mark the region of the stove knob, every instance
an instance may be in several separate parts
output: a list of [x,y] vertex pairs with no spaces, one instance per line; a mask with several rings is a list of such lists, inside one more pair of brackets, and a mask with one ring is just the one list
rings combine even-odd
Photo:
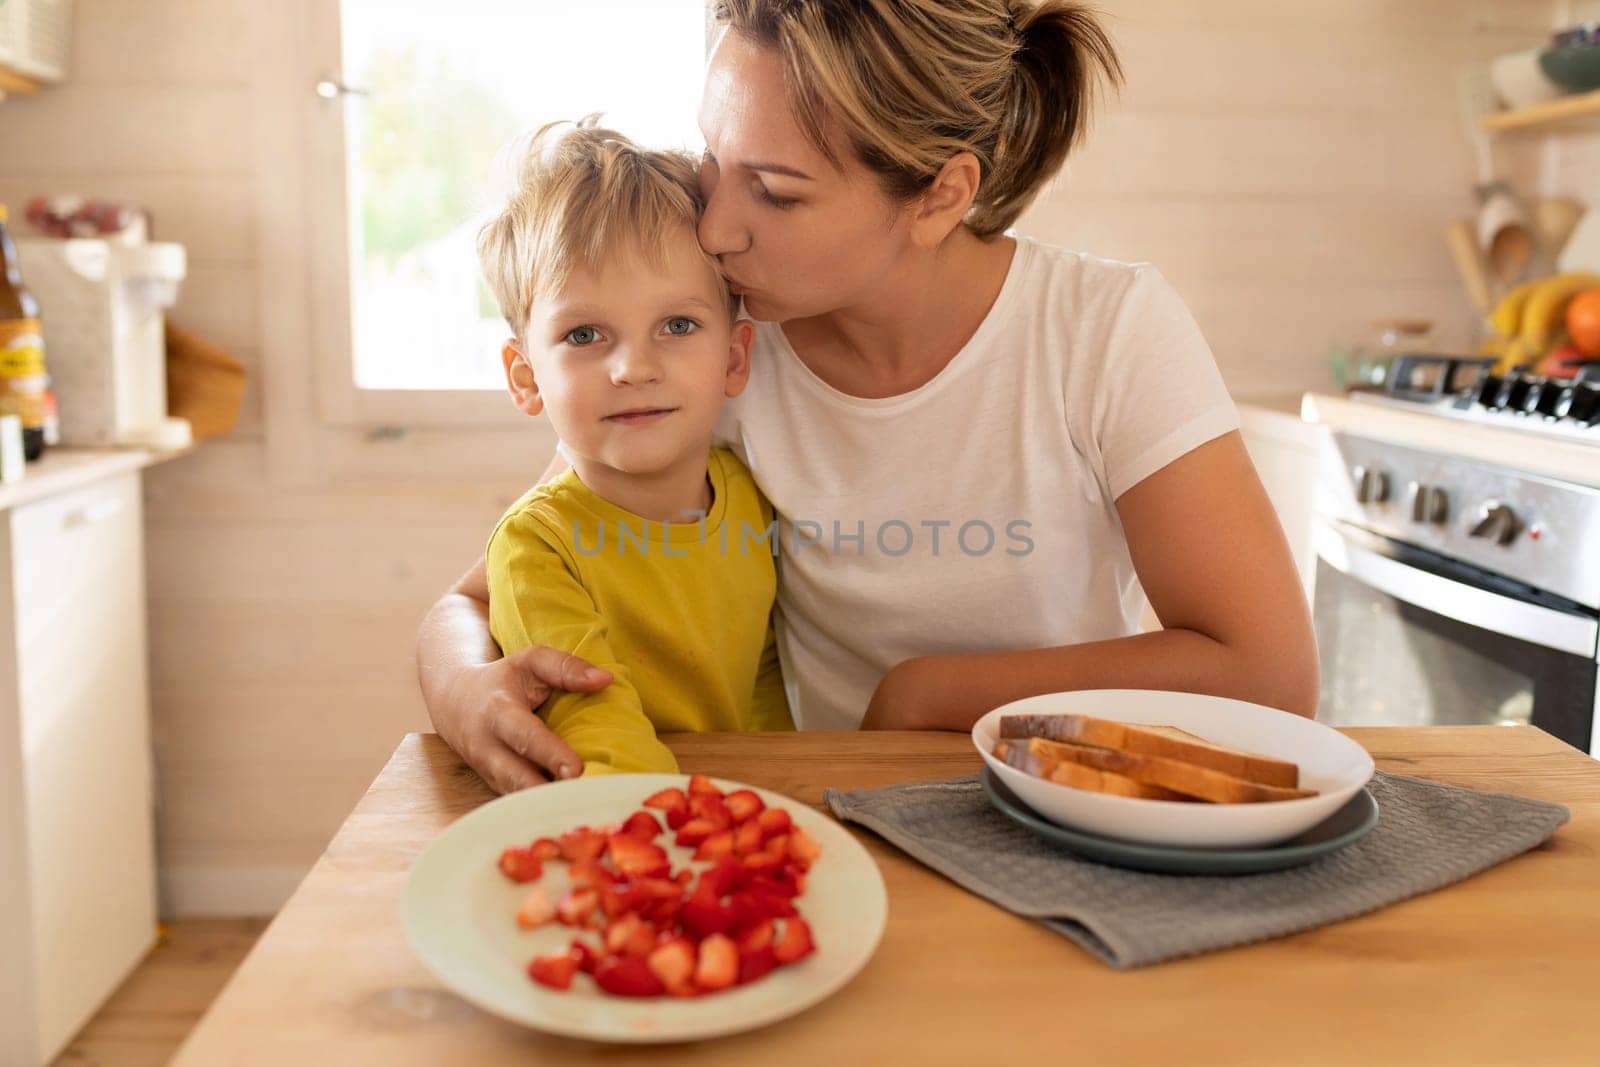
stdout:
[[1559,383],[1555,383],[1543,378],[1529,378],[1527,382],[1527,389],[1522,395],[1518,410],[1526,414],[1534,414],[1540,410],[1539,406],[1546,392],[1559,393]]
[[1500,393],[1497,406],[1501,408],[1519,412],[1524,410],[1524,406],[1532,387],[1532,380],[1519,374],[1513,376],[1507,380]]
[[1521,522],[1510,507],[1495,501],[1487,501],[1483,507],[1476,522],[1469,531],[1469,536],[1477,538],[1487,538],[1502,546],[1512,544],[1521,529]]
[[1364,466],[1357,466],[1351,471],[1355,486],[1355,497],[1359,503],[1381,503],[1387,501],[1389,494],[1389,485],[1388,476],[1383,472]]
[[1476,397],[1478,404],[1486,408],[1494,408],[1498,406],[1498,399],[1505,382],[1502,376],[1491,374],[1486,374],[1479,385]]
[[1567,418],[1583,424],[1592,425],[1600,424],[1600,383],[1586,383],[1573,385],[1566,410],[1557,414],[1561,417]]
[[1443,524],[1446,520],[1448,512],[1448,495],[1444,489],[1415,482],[1409,484],[1409,493],[1411,505],[1411,518],[1414,523]]
[[1549,418],[1562,418],[1570,406],[1570,398],[1574,388],[1571,384],[1549,379],[1544,385],[1539,395],[1536,405],[1537,412]]

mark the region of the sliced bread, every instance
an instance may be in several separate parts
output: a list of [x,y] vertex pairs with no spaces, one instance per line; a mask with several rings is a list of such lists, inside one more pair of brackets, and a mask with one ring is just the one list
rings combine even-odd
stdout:
[[1010,745],[1002,740],[993,751],[997,758],[1029,775],[1088,791],[1139,798],[1181,801],[1193,801],[1192,797],[1155,785],[1144,783],[1114,772],[1101,770],[1070,761],[1061,761],[1044,747],[1035,748],[1032,742],[1026,747]]
[[1222,746],[1175,727],[1129,724],[1077,714],[1052,715],[1009,715],[1000,717],[1000,737],[1007,739],[1037,738],[1177,760],[1219,772],[1246,781],[1279,788],[1296,789],[1299,785],[1299,769],[1295,763]]
[[1083,745],[1033,738],[1028,747],[1041,758],[1053,757],[1063,762],[1077,763],[1103,772],[1111,772],[1148,785],[1155,785],[1194,797],[1218,803],[1252,803],[1302,798],[1315,795],[1315,791],[1265,785],[1180,760]]

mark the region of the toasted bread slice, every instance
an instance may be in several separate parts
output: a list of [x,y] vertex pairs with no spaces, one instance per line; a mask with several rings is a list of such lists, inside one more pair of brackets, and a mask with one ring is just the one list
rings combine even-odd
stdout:
[[1072,762],[1063,762],[1044,748],[1014,746],[1002,741],[994,749],[995,757],[1030,775],[1088,791],[1148,799],[1192,801],[1192,797],[1158,786],[1139,782],[1117,773],[1104,771]]
[[1092,746],[1182,761],[1250,782],[1293,790],[1299,786],[1299,769],[1295,763],[1221,746],[1176,727],[1137,725],[1073,714],[1002,716],[1000,726],[1001,738],[1039,737],[1054,741]]
[[1036,738],[1029,741],[1029,748],[1043,758],[1047,756],[1118,774],[1149,785],[1154,785],[1216,803],[1254,803],[1301,798],[1316,795],[1315,790],[1291,789],[1264,785],[1179,760]]

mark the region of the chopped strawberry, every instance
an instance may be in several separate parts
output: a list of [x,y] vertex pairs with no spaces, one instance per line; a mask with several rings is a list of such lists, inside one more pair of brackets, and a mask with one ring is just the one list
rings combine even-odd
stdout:
[[697,819],[709,820],[718,830],[731,828],[734,820],[720,795],[697,794],[690,797],[690,812]]
[[562,924],[570,926],[581,926],[594,912],[600,903],[598,893],[593,889],[574,889],[565,894],[556,905],[557,918]]
[[513,846],[506,848],[501,854],[498,862],[499,870],[514,882],[521,883],[537,880],[542,874],[542,864],[529,848]]
[[679,829],[674,839],[674,843],[680,846],[693,847],[697,846],[713,834],[722,829],[710,820],[703,818],[692,818]]
[[814,838],[802,828],[797,827],[789,834],[788,849],[791,858],[804,869],[808,869],[821,853],[821,848]]
[[763,918],[789,917],[797,913],[789,898],[758,886],[743,889],[731,897],[728,906],[735,916],[734,923],[736,929],[743,929]]
[[661,981],[651,970],[644,960],[636,957],[608,957],[597,964],[594,975],[595,981],[600,988],[614,995],[634,997],[649,997],[658,996],[665,992],[665,987]]
[[621,833],[648,842],[654,840],[662,831],[661,825],[654,816],[646,812],[641,811],[633,814],[624,822]]
[[732,919],[730,911],[715,898],[698,893],[683,903],[680,915],[683,928],[696,937],[703,938],[722,933],[729,929]]
[[726,906],[729,917],[727,932],[739,936],[757,926],[763,921],[773,917],[762,900],[744,892],[739,892],[731,896]]
[[786,857],[768,852],[763,852],[743,857],[742,864],[749,877],[773,877],[788,861]]
[[634,914],[626,914],[617,919],[606,929],[604,937],[607,951],[615,955],[645,958],[656,946],[656,933],[652,926]]
[[722,796],[721,792],[705,774],[692,774],[689,779],[687,792],[691,800],[696,794]]
[[566,990],[570,988],[575,973],[579,970],[580,962],[577,956],[569,951],[535,958],[529,964],[527,970],[533,981],[553,989]]
[[762,850],[763,841],[761,827],[753,821],[740,824],[735,832],[733,849],[736,855],[746,856]]
[[720,898],[738,889],[748,877],[741,863],[730,856],[717,860],[713,865],[702,872],[697,890],[709,893],[713,898]]
[[762,851],[770,852],[788,858],[788,852],[789,832],[785,832],[766,838]]
[[765,802],[754,792],[747,789],[741,789],[728,794],[725,798],[725,804],[735,823],[742,824],[755,817],[765,809]]
[[764,976],[778,965],[772,948],[763,948],[752,952],[740,952],[738,964],[738,984],[745,984],[755,981]]
[[678,830],[691,820],[692,816],[686,805],[682,810],[673,809],[666,813],[666,821],[668,829],[674,831]]
[[556,912],[542,889],[536,885],[528,892],[516,914],[516,922],[521,929],[531,929],[545,924],[555,918]]
[[601,910],[608,919],[615,919],[619,916],[637,912],[646,902],[643,892],[633,883],[621,883],[614,885],[603,885],[598,888]]
[[581,827],[572,831],[562,834],[559,840],[559,847],[563,858],[574,863],[584,860],[593,860],[598,858],[605,849],[606,838],[589,827]]
[[670,992],[692,991],[697,961],[696,945],[687,937],[679,937],[663,942],[651,951],[646,960],[647,966]]
[[542,862],[547,862],[560,858],[562,854],[561,848],[558,842],[547,837],[537,839],[528,847],[532,854]]
[[616,833],[607,838],[606,845],[612,863],[620,874],[628,878],[648,877],[665,874],[670,871],[670,861],[664,850],[659,846],[624,833]]
[[771,947],[776,933],[776,929],[771,919],[763,919],[740,934],[737,940],[737,946],[741,955]]
[[783,877],[784,872],[780,871],[777,877],[765,875],[753,876],[747,880],[744,887],[747,891],[775,896],[784,899],[791,899],[798,894],[793,884]]
[[694,983],[702,990],[711,991],[727,988],[736,982],[738,974],[738,958],[735,943],[723,934],[712,934],[700,943]]
[[688,796],[683,790],[676,788],[666,788],[654,794],[643,802],[643,807],[659,810],[669,813],[676,811],[688,811]]
[[764,835],[769,837],[789,832],[792,825],[792,820],[787,810],[780,808],[768,808],[760,813],[757,817],[757,822],[762,828]]
[[779,963],[787,965],[805,957],[815,950],[809,925],[801,918],[796,915],[785,922],[783,931],[773,946],[773,951]]
[[714,860],[731,855],[733,848],[733,831],[724,830],[716,833],[705,839],[699,846],[692,857],[697,860]]
[[580,939],[575,938],[570,944],[568,952],[578,961],[578,969],[587,974],[593,975],[600,958],[589,944]]
[[614,881],[614,875],[597,859],[583,859],[571,864],[568,871],[569,880],[575,888],[593,888],[597,889],[610,884]]

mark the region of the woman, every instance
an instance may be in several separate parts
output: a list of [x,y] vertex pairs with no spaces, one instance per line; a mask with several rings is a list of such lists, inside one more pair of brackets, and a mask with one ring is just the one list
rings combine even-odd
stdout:
[[[1310,716],[1317,696],[1316,654],[1309,616],[1286,543],[1237,433],[1237,417],[1194,319],[1156,269],[1049,247],[1003,233],[1059,168],[1085,129],[1096,85],[1122,76],[1110,42],[1085,8],[1053,0],[733,0],[718,7],[724,31],[708,65],[700,122],[706,141],[700,238],[759,323],[748,390],[727,407],[718,435],[741,454],[780,515],[778,632],[791,706],[801,729],[965,729],[992,706],[1035,693],[1107,687],[1178,689],[1238,697]],[[599,689],[610,679],[556,649],[531,649],[502,660],[488,634],[482,560],[428,614],[418,641],[421,684],[436,730],[499,792],[578,773],[581,764],[532,714],[552,689]],[[1137,634],[1141,586],[1165,629]]]

